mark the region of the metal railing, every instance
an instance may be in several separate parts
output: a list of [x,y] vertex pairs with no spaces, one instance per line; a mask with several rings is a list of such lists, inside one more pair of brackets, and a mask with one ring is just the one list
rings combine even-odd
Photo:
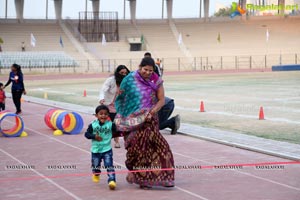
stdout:
[[[300,53],[296,53],[294,54],[281,54],[259,55],[247,55],[225,56],[208,56],[189,58],[184,57],[160,58],[162,61],[161,63],[165,71],[197,71],[218,70],[222,70],[265,69],[270,69],[273,65],[296,64],[300,64]],[[112,73],[118,65],[126,65],[131,70],[137,69],[141,60],[136,58],[129,58],[127,59],[107,59],[85,60],[76,60],[76,64],[65,66],[63,64],[50,67],[44,67],[47,65],[35,66],[37,65],[31,66],[29,61],[28,66],[22,66],[23,69],[29,72],[35,72],[48,73],[52,72],[63,73],[108,73],[106,72]],[[0,65],[0,74],[9,69],[8,67],[4,67]]]
[[[188,58],[186,57],[160,58],[165,71],[190,71],[213,70],[222,70],[233,69],[237,70],[242,69],[259,69],[270,68],[274,65],[295,64],[300,64],[300,54],[294,53],[296,54],[286,54],[254,55],[247,55],[225,56],[208,56]],[[100,65],[101,71],[105,72],[105,69],[113,69],[120,64],[123,64],[127,66],[131,69],[136,69],[138,66],[141,59],[100,59]]]

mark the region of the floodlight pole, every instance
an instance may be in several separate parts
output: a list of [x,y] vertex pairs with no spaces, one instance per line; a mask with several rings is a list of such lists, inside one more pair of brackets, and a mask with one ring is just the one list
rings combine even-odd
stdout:
[[125,21],[126,15],[126,0],[124,0],[124,2],[123,6],[124,4],[123,13],[124,16],[123,17]]
[[203,17],[202,16],[202,0],[200,0],[200,4],[199,13],[199,18]]
[[87,13],[87,8],[88,0],[86,0],[85,3],[85,10]]
[[85,5],[85,19],[87,19],[87,8],[88,0],[86,0]]
[[6,0],[6,2],[5,7],[6,5],[5,10],[5,17],[7,20],[7,16],[8,12],[7,14],[8,8],[8,0]]
[[48,18],[48,0],[46,0],[46,21]]
[[164,0],[162,0],[162,20],[164,17]]

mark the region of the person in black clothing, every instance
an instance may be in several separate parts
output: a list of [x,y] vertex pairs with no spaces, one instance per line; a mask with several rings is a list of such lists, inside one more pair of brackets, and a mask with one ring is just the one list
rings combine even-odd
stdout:
[[11,89],[13,101],[15,105],[16,109],[16,114],[21,114],[21,100],[22,94],[26,95],[26,92],[23,80],[24,80],[23,74],[21,68],[21,66],[17,64],[13,64],[11,67],[11,71],[9,75],[9,78],[4,88],[8,86],[11,82],[12,84],[12,85]]

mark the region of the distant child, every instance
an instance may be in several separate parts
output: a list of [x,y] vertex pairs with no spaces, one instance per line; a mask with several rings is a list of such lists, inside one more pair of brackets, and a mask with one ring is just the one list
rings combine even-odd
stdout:
[[95,115],[97,119],[92,122],[89,126],[85,134],[85,137],[92,140],[92,144],[91,148],[92,158],[91,157],[93,175],[92,178],[93,182],[99,182],[100,178],[101,169],[101,161],[103,158],[104,166],[107,170],[108,176],[108,185],[111,190],[114,190],[116,186],[115,170],[113,164],[113,154],[111,144],[112,132],[115,127],[109,119],[109,111],[108,107],[104,105],[99,105],[95,111]]
[[0,111],[6,110],[5,109],[5,105],[6,95],[5,94],[4,87],[3,83],[0,83]]

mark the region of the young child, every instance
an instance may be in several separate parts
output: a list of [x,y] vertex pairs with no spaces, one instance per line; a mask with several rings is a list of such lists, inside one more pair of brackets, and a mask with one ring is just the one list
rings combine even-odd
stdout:
[[92,122],[89,126],[85,134],[85,137],[92,140],[91,152],[92,156],[91,163],[92,161],[92,168],[93,174],[92,178],[93,182],[99,182],[100,178],[101,169],[101,161],[103,158],[104,166],[107,170],[108,174],[108,185],[111,190],[114,190],[116,186],[115,170],[113,164],[113,154],[111,144],[112,132],[115,127],[112,122],[108,120],[109,115],[109,111],[108,107],[104,105],[99,105],[95,111],[95,115],[97,119]]
[[4,89],[3,83],[0,82],[0,111],[6,110],[5,109],[5,101],[6,97]]

